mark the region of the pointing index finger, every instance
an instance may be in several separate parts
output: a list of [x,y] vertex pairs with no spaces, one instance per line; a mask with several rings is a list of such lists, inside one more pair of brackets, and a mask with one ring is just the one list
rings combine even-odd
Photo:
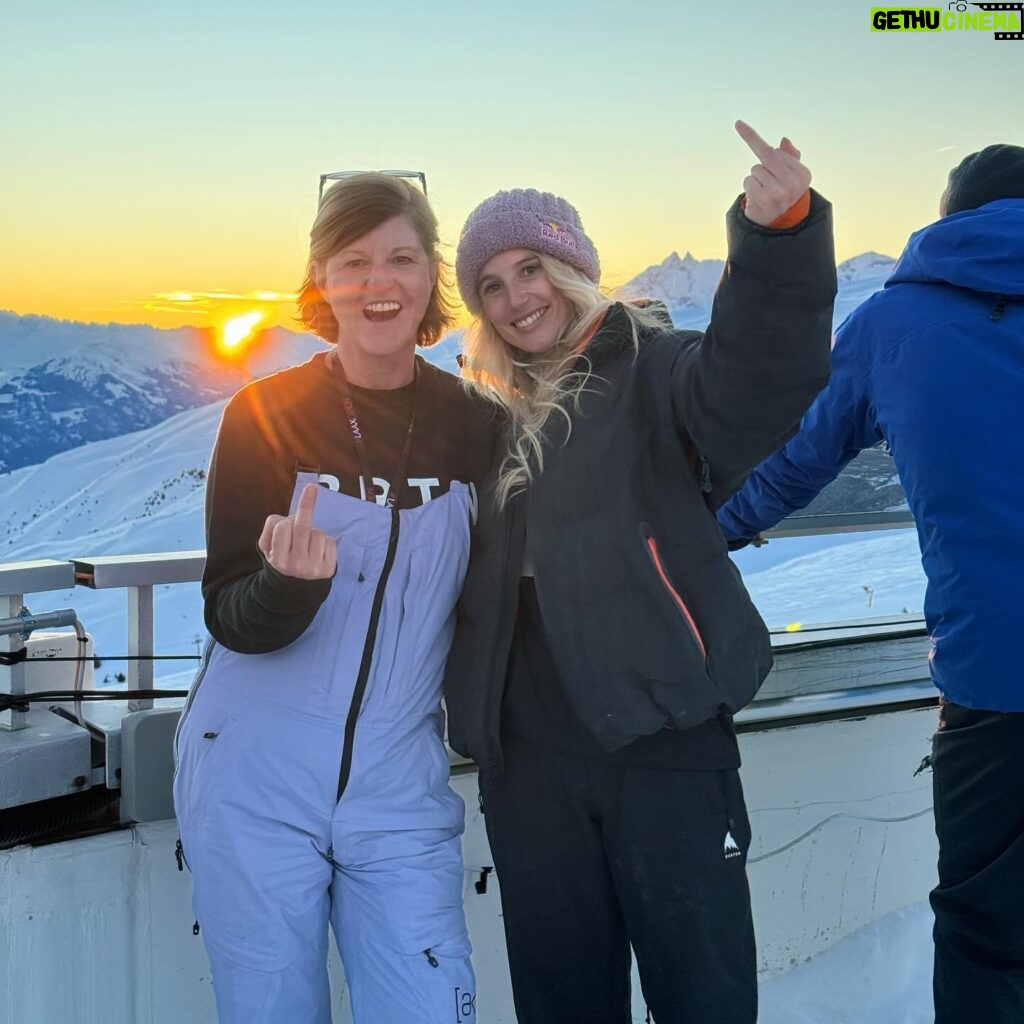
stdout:
[[768,143],[750,126],[742,120],[737,120],[735,124],[736,131],[760,160],[771,154],[774,148]]
[[320,488],[318,484],[307,484],[300,495],[295,514],[295,524],[311,528],[312,524],[313,513]]

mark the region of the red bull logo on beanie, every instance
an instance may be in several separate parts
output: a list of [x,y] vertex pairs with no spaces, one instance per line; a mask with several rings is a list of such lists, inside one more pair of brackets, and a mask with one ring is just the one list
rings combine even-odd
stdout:
[[577,242],[570,228],[553,221],[540,221],[540,236],[574,251],[578,248]]
[[974,3],[967,0],[951,0],[944,8],[905,9],[901,8],[871,8],[871,31],[887,32],[992,31],[996,40],[1023,40],[1024,2],[990,3]]

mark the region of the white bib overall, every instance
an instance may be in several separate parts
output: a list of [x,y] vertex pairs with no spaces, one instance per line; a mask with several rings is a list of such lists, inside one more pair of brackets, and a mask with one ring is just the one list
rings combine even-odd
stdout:
[[[193,903],[208,950],[221,1024],[331,1024],[331,1004],[326,967],[328,920],[334,931],[345,968],[355,1024],[468,1024],[475,1021],[475,989],[463,911],[462,800],[448,785],[449,765],[443,742],[442,679],[470,544],[470,490],[454,481],[449,492],[417,508],[395,511],[331,491],[319,493],[312,524],[338,541],[338,568],[328,597],[303,636],[278,652],[241,655],[211,641],[178,730],[174,794],[184,853],[193,875]],[[291,513],[304,486],[317,475],[298,473]]]

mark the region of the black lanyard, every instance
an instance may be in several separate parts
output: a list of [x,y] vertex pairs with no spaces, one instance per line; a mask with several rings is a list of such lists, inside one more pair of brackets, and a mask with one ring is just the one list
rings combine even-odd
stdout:
[[[334,376],[359,462],[365,500],[376,504],[376,488],[373,481],[373,474],[369,466],[369,459],[365,437],[359,422],[349,383],[343,369],[342,361],[335,348],[331,353],[334,359]],[[412,445],[417,405],[419,378],[418,362],[414,361],[414,385],[412,407],[403,445],[398,458],[398,464],[390,482],[390,489],[383,507],[394,508],[406,485],[407,468]]]

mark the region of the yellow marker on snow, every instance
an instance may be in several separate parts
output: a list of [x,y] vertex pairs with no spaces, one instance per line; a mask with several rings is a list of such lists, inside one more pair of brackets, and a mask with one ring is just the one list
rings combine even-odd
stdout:
[[785,628],[786,632],[793,633],[798,632],[802,630],[802,622],[793,622],[788,624]]

